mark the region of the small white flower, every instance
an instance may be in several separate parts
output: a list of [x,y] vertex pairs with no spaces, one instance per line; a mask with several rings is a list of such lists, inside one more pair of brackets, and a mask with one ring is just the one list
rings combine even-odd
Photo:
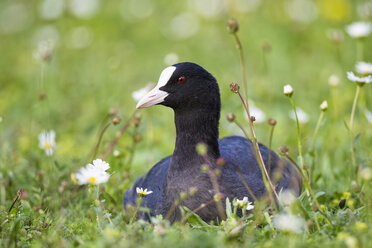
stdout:
[[120,155],[120,151],[116,150],[114,150],[113,153],[114,157],[119,157]]
[[96,185],[101,184],[107,182],[110,176],[106,171],[109,167],[109,165],[105,162],[101,160],[104,163],[98,162],[100,161],[94,160],[96,161],[95,165],[88,164],[87,166],[80,169],[75,175],[76,180],[77,180],[79,185],[89,184]]
[[137,187],[136,186],[136,191],[138,196],[141,197],[143,197],[152,193],[154,192],[152,191],[147,191],[147,188],[145,189]]
[[104,172],[110,168],[109,164],[101,159],[95,159],[97,160],[93,160],[92,164],[88,164],[87,167],[88,168],[90,168]]
[[33,56],[37,61],[42,62],[49,62],[51,59],[53,54],[54,46],[54,42],[51,40],[44,40],[40,42],[39,43],[37,49],[34,51]]
[[[300,108],[298,107],[297,106],[296,110],[299,122],[302,123],[307,123],[309,121],[309,117],[307,113]],[[289,114],[290,118],[294,120],[296,120],[296,118],[295,114],[293,110],[291,110]]]
[[164,57],[164,61],[165,65],[169,66],[177,63],[179,59],[178,55],[175,53],[169,53]]
[[45,129],[39,136],[39,147],[44,150],[47,156],[51,156],[52,155],[55,148],[56,148],[55,136],[55,132],[56,131],[52,130],[49,132],[48,133]]
[[356,76],[353,72],[347,72],[347,76],[349,80],[357,83],[363,84],[367,84],[372,82],[372,76],[370,75],[369,75],[365,77],[360,77]]
[[151,90],[154,88],[155,84],[153,83],[148,83],[145,87],[133,92],[132,95],[133,99],[137,102]]
[[284,86],[283,89],[285,95],[290,96],[293,94],[293,87],[292,89],[291,85],[288,84]]
[[371,124],[372,124],[372,112],[371,112],[367,109],[366,108],[364,113],[368,122]]
[[364,75],[372,74],[372,63],[360,62],[358,62],[355,67],[357,73]]
[[328,104],[326,100],[322,102],[320,106],[320,108],[322,111],[326,111],[328,108]]
[[287,214],[282,214],[274,217],[273,222],[273,223],[276,228],[286,232],[301,233],[305,230],[305,223],[303,219],[293,215]]
[[328,79],[328,81],[329,85],[334,87],[338,85],[339,85],[340,81],[340,79],[336,74],[332,74]]
[[372,27],[370,23],[362,22],[356,22],[351,24],[346,27],[346,31],[352,38],[356,38],[358,39],[366,37],[372,32]]
[[241,200],[237,199],[236,201],[236,205],[241,208],[246,208],[246,210],[249,210],[247,211],[254,209],[254,207],[253,203],[248,201],[248,197],[243,197],[243,199]]

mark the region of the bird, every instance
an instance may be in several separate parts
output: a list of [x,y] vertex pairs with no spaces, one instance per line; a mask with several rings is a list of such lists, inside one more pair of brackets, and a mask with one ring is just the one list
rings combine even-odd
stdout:
[[[130,206],[137,206],[138,198],[136,187],[146,188],[154,192],[142,198],[141,207],[146,207],[149,211],[140,212],[137,217],[145,219],[158,215],[166,216],[171,223],[182,220],[182,214],[178,206],[174,207],[176,202],[190,210],[200,209],[196,213],[206,222],[222,220],[224,216],[218,208],[218,204],[213,200],[217,193],[231,200],[235,198],[240,199],[247,197],[251,199],[264,197],[267,193],[251,140],[240,136],[229,136],[219,140],[219,124],[221,108],[221,103],[219,87],[216,79],[204,68],[192,62],[181,62],[168,67],[162,71],[157,85],[140,100],[135,108],[140,109],[156,105],[162,105],[173,109],[176,132],[176,140],[173,154],[163,159],[156,164],[144,175],[139,177],[134,183],[124,194],[124,209],[129,209]],[[276,192],[287,190],[297,197],[302,191],[302,176],[290,162],[279,156],[262,144],[258,145],[267,169],[270,153],[270,177],[273,181],[280,174],[279,180],[275,182]],[[211,173],[204,170],[207,164],[207,170],[220,172],[214,183]],[[180,194],[191,192],[190,188],[195,191],[180,202]],[[198,144],[202,144],[205,149],[204,155],[197,151]],[[219,165],[219,161],[224,161],[223,165]],[[224,209],[226,205],[222,199]]]

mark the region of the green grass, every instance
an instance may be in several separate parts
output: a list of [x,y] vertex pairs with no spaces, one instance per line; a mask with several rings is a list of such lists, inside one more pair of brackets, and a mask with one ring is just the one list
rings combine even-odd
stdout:
[[[360,180],[361,190],[355,186],[351,155],[350,135],[345,125],[349,122],[356,86],[346,78],[346,71],[353,71],[357,59],[356,42],[344,32],[346,25],[358,20],[371,21],[371,16],[358,14],[357,8],[366,1],[339,0],[305,1],[312,2],[317,11],[316,19],[306,24],[292,20],[285,9],[292,0],[263,0],[252,12],[240,12],[234,6],[235,1],[225,1],[219,13],[212,17],[203,16],[196,9],[196,1],[137,1],[152,5],[152,12],[141,6],[142,14],[152,13],[143,19],[135,18],[136,1],[102,1],[96,14],[87,19],[76,17],[68,7],[58,19],[44,20],[40,14],[41,0],[20,1],[4,0],[0,3],[0,133],[0,247],[40,247],[105,246],[131,247],[135,246],[158,247],[232,247],[237,245],[267,247],[368,247],[372,233],[371,208],[371,181]],[[243,115],[243,107],[236,95],[228,89],[231,82],[241,83],[239,56],[233,37],[225,28],[228,17],[235,17],[240,23],[239,36],[243,44],[246,66],[249,98],[270,117],[277,119],[272,147],[276,152],[281,145],[289,147],[289,155],[296,159],[298,155],[296,123],[287,116],[292,106],[283,92],[284,84],[291,84],[294,89],[293,99],[309,116],[309,122],[300,124],[304,161],[311,171],[312,186],[323,211],[332,224],[327,223],[324,216],[310,206],[311,199],[305,192],[291,208],[281,210],[298,215],[306,221],[305,233],[296,234],[271,228],[269,218],[264,218],[265,209],[257,207],[253,214],[240,219],[232,214],[225,222],[215,225],[204,224],[194,215],[189,223],[170,226],[168,222],[156,217],[151,223],[137,221],[130,225],[131,214],[123,211],[122,196],[135,179],[162,158],[173,152],[175,135],[172,110],[160,106],[141,110],[141,122],[137,129],[132,123],[114,148],[121,152],[119,157],[111,153],[105,159],[110,165],[110,180],[100,186],[100,199],[111,216],[111,225],[96,197],[96,187],[75,185],[69,177],[94,158],[89,154],[96,145],[101,127],[111,120],[106,117],[111,109],[116,108],[122,121],[119,125],[111,125],[104,134],[99,153],[114,139],[116,134],[135,110],[135,102],[130,95],[133,91],[143,87],[150,81],[156,82],[161,71],[165,68],[164,57],[170,52],[178,54],[180,61],[191,61],[200,64],[215,76],[219,83],[222,99],[220,137],[243,133],[233,124],[228,122],[224,116],[231,111],[248,130],[248,123]],[[372,90],[370,84],[362,88],[355,115],[354,130],[357,163],[363,168],[372,168],[372,129],[364,114],[365,109],[372,109]],[[57,31],[58,35],[50,62],[41,63],[32,58],[37,45],[37,34],[45,27]],[[173,17],[190,12],[198,23],[199,30],[190,38],[180,39],[171,30]],[[56,131],[57,148],[49,158],[38,146],[38,136],[44,129]],[[73,32],[78,27],[88,28],[88,45],[80,49],[72,49]],[[315,152],[311,153],[313,135],[320,112],[319,105],[324,100],[328,100],[329,107],[321,124],[315,144]],[[270,127],[266,122],[255,124],[258,140],[267,145],[269,141]],[[372,37],[364,39],[364,61],[372,62]],[[326,36],[330,29],[339,29],[345,37],[337,45]],[[328,77],[335,73],[341,80],[337,87],[328,86]],[[21,187],[25,192],[12,209],[8,212]],[[341,199],[346,199],[346,208],[342,209],[338,206]],[[270,44],[269,52],[263,52],[263,44]],[[317,229],[315,218],[320,223]]]

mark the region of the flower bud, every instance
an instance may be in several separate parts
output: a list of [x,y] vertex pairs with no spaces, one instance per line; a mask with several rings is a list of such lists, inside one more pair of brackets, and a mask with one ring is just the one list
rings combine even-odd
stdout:
[[207,154],[207,146],[203,143],[201,142],[196,145],[196,150],[199,155],[203,156]]
[[180,198],[179,196],[180,200],[183,200],[187,198],[187,193],[185,192],[181,192],[180,194]]
[[291,95],[292,97],[293,91],[293,87],[292,89],[291,85],[288,84],[283,87],[284,94],[290,97]]
[[255,116],[250,116],[250,118],[251,122],[257,121],[256,120]]
[[108,113],[110,115],[108,116],[113,116],[117,115],[118,111],[116,108],[111,108]]
[[288,148],[285,146],[281,146],[279,149],[281,153],[285,155],[288,151]]
[[236,83],[232,82],[230,85],[230,90],[235,93],[238,93],[240,88],[240,86]]
[[221,174],[221,170],[219,169],[215,169],[214,172],[214,173],[218,178]]
[[227,28],[229,32],[233,34],[234,33],[238,32],[239,28],[239,24],[237,20],[233,18],[230,18],[227,22]]
[[190,196],[195,195],[197,193],[198,189],[195,187],[191,187],[190,186],[189,191]]
[[119,124],[121,122],[121,118],[119,116],[115,116],[112,120],[112,123],[115,125]]
[[274,118],[270,118],[268,121],[268,124],[272,126],[274,126],[278,123],[277,122]]
[[322,102],[320,106],[320,108],[322,111],[326,111],[328,108],[328,104],[326,100]]
[[216,162],[218,166],[224,166],[226,163],[225,159],[221,157],[217,159]]
[[226,116],[226,117],[229,122],[233,122],[235,120],[236,116],[232,113],[228,113]]

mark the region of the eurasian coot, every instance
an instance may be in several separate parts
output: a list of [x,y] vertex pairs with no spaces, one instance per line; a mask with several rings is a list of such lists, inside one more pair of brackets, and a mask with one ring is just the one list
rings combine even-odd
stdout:
[[[210,175],[201,169],[202,165],[206,163],[206,157],[198,154],[195,146],[202,141],[207,147],[207,158],[210,162],[212,169],[219,168],[221,172],[218,178],[219,191],[231,200],[235,197],[241,199],[246,196],[253,200],[241,178],[241,174],[256,197],[262,197],[266,191],[261,174],[261,171],[251,148],[252,142],[240,136],[230,136],[219,140],[220,96],[219,89],[216,79],[208,72],[197,64],[186,62],[168,67],[161,73],[158,84],[138,102],[137,109],[159,104],[170,107],[175,111],[176,139],[173,155],[165,158],[156,164],[148,173],[137,179],[131,189],[126,192],[124,198],[124,207],[135,205],[137,200],[136,187],[146,188],[154,192],[143,198],[142,206],[149,208],[151,215],[166,215],[180,196],[180,192],[186,192],[192,187],[197,188],[197,193],[186,198],[181,204],[192,210],[196,209],[203,203],[211,202],[215,194]],[[271,177],[279,171],[281,175],[280,181],[276,183],[277,193],[282,189],[291,190],[293,194],[299,195],[302,187],[302,178],[293,166],[286,160],[280,158],[266,147],[260,144],[260,149],[265,163],[268,168],[268,154],[271,153]],[[217,205],[213,202],[196,213],[205,221],[216,220],[219,216]],[[177,207],[168,218],[172,222],[180,220],[181,214]],[[216,160],[221,157],[227,162],[222,166],[218,166]],[[143,211],[138,217],[143,218],[149,217]]]

